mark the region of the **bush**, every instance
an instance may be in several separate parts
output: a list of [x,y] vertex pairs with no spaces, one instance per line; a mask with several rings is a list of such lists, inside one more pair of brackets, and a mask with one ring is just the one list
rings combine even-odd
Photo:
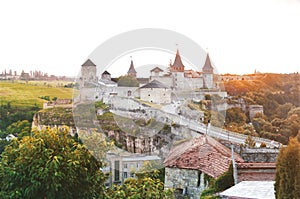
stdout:
[[266,146],[267,146],[265,142],[261,142],[260,147],[261,148],[266,148]]
[[233,171],[233,167],[232,164],[231,164],[227,172],[226,172],[216,179],[214,186],[215,191],[218,192],[222,191],[229,188],[234,185]]

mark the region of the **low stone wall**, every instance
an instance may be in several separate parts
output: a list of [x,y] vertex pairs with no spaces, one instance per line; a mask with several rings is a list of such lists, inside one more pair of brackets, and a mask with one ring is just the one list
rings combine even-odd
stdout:
[[207,189],[207,185],[204,181],[204,173],[202,173],[196,170],[181,169],[175,168],[170,168],[166,167],[165,170],[165,188],[171,188],[175,189],[175,192],[182,192],[182,195],[187,196],[191,199],[199,199],[201,193],[206,187]]
[[276,162],[277,157],[279,152],[279,149],[275,149],[261,148],[254,149],[242,148],[240,155],[244,160],[246,162]]
[[[240,155],[244,160],[246,162],[265,162],[269,163],[276,162],[277,157],[280,149],[268,148],[245,148],[238,144],[234,144],[234,151]],[[219,142],[229,148],[231,148],[231,143],[227,141],[222,140],[218,140]]]

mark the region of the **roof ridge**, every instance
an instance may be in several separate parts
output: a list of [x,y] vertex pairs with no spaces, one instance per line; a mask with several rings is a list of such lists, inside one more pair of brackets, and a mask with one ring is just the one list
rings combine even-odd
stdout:
[[89,59],[88,59],[81,65],[84,66],[97,66]]

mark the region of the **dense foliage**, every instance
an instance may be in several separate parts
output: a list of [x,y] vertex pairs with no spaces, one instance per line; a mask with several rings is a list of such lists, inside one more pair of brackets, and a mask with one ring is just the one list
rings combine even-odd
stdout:
[[65,125],[70,127],[74,127],[75,126],[73,116],[73,112],[72,108],[67,108],[57,107],[53,107],[55,108],[44,109],[38,112],[39,122],[40,125]]
[[118,86],[123,87],[138,87],[139,85],[139,84],[136,78],[129,76],[121,76],[118,80]]
[[292,199],[300,198],[300,172],[299,168],[300,162],[300,144],[297,138],[292,138],[286,148],[281,148],[277,161],[276,168],[275,190],[276,196],[277,199],[294,198]]
[[[284,144],[287,144],[290,137],[295,137],[300,130],[300,80],[300,74],[256,74],[255,79],[245,80],[232,80],[224,82],[226,90],[232,97],[227,102],[232,105],[239,101],[243,100],[246,106],[255,104],[262,105],[265,113],[256,115],[251,122],[247,111],[246,114],[247,118],[244,118],[241,111],[236,108],[232,108],[227,110],[225,127],[230,130],[249,135],[254,135],[278,141]],[[249,126],[249,121],[254,126]]]
[[15,122],[23,120],[27,120],[28,122],[32,122],[33,118],[33,116],[39,109],[36,105],[28,107],[23,107],[11,106],[11,103],[8,102],[7,104],[1,104],[0,107],[0,129],[1,131],[5,131],[8,126]]
[[214,194],[225,190],[233,186],[234,184],[233,171],[233,167],[231,164],[228,170],[228,171],[223,174],[216,179],[214,179],[211,177],[208,178],[209,184],[208,188],[201,193],[201,199],[212,199],[219,198],[218,196],[214,196],[216,195]]
[[71,198],[102,198],[104,193],[104,181],[107,179],[100,169],[104,166],[103,162],[97,160],[89,152],[87,148],[77,142],[69,136],[69,131],[67,127],[61,128],[48,128],[40,131],[36,130],[32,131],[33,137],[25,136],[20,140],[14,139],[6,148],[2,154],[2,158],[0,164],[0,198],[20,198],[24,199],[28,198]]
[[159,174],[158,170],[153,171],[155,172],[145,173],[141,173],[139,174],[137,179],[135,178],[129,178],[125,180],[123,184],[119,186],[115,185],[107,190],[105,199],[169,199],[174,198],[173,193],[171,189],[165,190],[164,189],[164,185],[162,181],[158,178],[158,174]]

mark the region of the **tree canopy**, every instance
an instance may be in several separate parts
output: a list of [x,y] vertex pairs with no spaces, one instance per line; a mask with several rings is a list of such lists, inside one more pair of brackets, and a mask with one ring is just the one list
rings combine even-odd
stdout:
[[170,189],[164,190],[164,184],[159,178],[159,171],[157,170],[152,171],[154,172],[147,173],[143,173],[137,174],[138,178],[129,178],[125,180],[123,184],[119,186],[115,185],[107,190],[105,198],[108,199],[170,199],[174,198],[173,193],[174,192]]
[[2,158],[0,162],[0,198],[20,198],[24,199],[28,198],[65,198],[102,198],[105,190],[104,184],[106,177],[104,173],[100,170],[104,165],[102,161],[98,161],[95,157],[91,155],[86,147],[79,143],[69,136],[69,130],[66,126],[62,128],[45,128],[41,130],[34,129],[32,132],[32,137],[26,135],[21,140],[15,139],[7,146],[2,154]]
[[138,87],[139,85],[139,84],[136,78],[129,76],[121,76],[118,81],[118,86],[125,87]]
[[297,138],[291,138],[289,143],[287,147],[285,148],[281,148],[278,158],[277,157],[276,169],[275,190],[276,198],[280,199],[283,198],[300,198],[300,172],[299,168],[300,162],[300,144]]

